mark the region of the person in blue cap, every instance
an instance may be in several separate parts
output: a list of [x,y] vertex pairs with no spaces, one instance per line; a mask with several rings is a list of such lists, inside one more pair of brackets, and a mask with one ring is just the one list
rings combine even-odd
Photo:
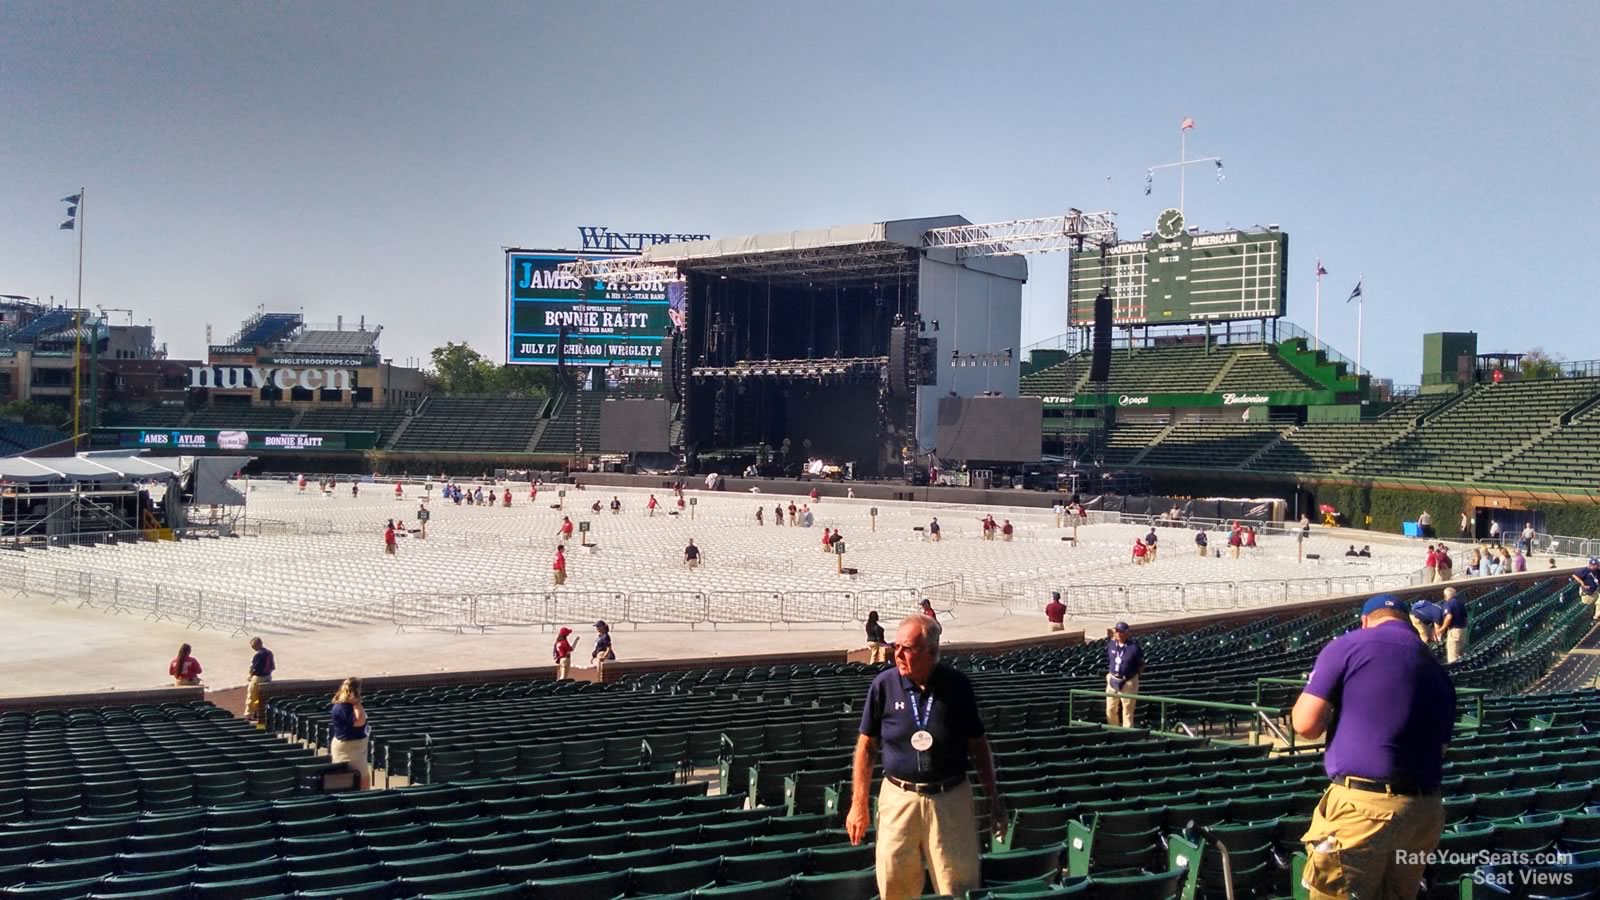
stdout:
[[1439,604],[1423,599],[1411,605],[1410,610],[1410,619],[1413,626],[1424,643],[1431,643],[1439,640],[1439,627],[1443,620],[1445,614]]
[[1125,622],[1117,622],[1109,635],[1107,643],[1107,692],[1106,713],[1109,726],[1134,727],[1135,698],[1117,695],[1137,694],[1139,689],[1139,679],[1145,664],[1142,648],[1139,643],[1131,638],[1129,625]]
[[1308,682],[1292,710],[1291,723],[1298,736],[1313,740],[1328,735],[1324,764],[1330,781],[1302,838],[1309,854],[1302,881],[1314,900],[1416,896],[1428,852],[1437,848],[1444,821],[1441,786],[1445,750],[1456,715],[1456,693],[1443,667],[1414,635],[1406,602],[1390,594],[1369,598],[1361,610],[1361,628],[1335,638],[1320,652]]
[[1590,557],[1586,569],[1581,569],[1572,576],[1572,580],[1579,585],[1581,602],[1594,608],[1596,620],[1600,620],[1600,603],[1595,602],[1600,595],[1600,557]]

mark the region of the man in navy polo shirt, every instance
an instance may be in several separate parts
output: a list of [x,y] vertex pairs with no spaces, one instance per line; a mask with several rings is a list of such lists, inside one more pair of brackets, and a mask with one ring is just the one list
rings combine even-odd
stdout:
[[1572,576],[1572,580],[1579,585],[1581,602],[1594,608],[1596,621],[1600,621],[1600,603],[1595,602],[1600,595],[1600,558],[1592,557],[1588,560],[1588,568],[1580,570]]
[[1424,867],[1421,855],[1437,847],[1444,819],[1440,790],[1445,748],[1450,738],[1456,707],[1455,689],[1445,672],[1412,631],[1405,602],[1391,595],[1378,595],[1362,606],[1361,629],[1336,638],[1320,652],[1308,683],[1292,710],[1292,726],[1299,736],[1313,740],[1329,734],[1324,766],[1331,780],[1303,837],[1310,856],[1302,878],[1312,898],[1366,898],[1415,897]]
[[1116,694],[1130,695],[1138,693],[1140,676],[1144,667],[1142,647],[1130,637],[1130,628],[1126,622],[1118,622],[1111,631],[1107,643],[1107,694],[1106,710],[1108,725],[1133,728],[1136,700],[1125,696],[1112,696]]
[[884,780],[878,795],[876,850],[877,883],[882,900],[902,900],[922,896],[926,873],[931,876],[936,894],[960,897],[980,886],[980,859],[968,765],[975,769],[986,794],[995,834],[1003,837],[1007,821],[1006,807],[998,789],[993,759],[970,681],[960,670],[938,662],[940,629],[932,620],[919,615],[906,618],[898,627],[893,666],[876,677],[868,690],[854,757],[852,801],[845,825],[852,844],[861,844],[870,823],[869,796],[875,756],[881,746]]
[[1439,638],[1438,630],[1444,616],[1441,606],[1426,600],[1420,600],[1410,606],[1410,618],[1413,626],[1424,643],[1431,643]]
[[1468,615],[1465,601],[1458,597],[1456,589],[1448,587],[1443,594],[1443,602],[1440,606],[1442,617],[1437,630],[1444,637],[1447,663],[1455,663],[1464,653],[1468,635]]

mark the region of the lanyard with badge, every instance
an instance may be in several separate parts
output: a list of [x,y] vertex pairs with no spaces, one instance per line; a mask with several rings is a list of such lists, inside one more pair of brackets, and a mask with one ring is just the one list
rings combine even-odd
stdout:
[[908,686],[908,697],[914,723],[917,729],[910,738],[911,747],[918,752],[918,769],[926,771],[929,767],[926,754],[933,746],[935,740],[928,729],[934,700],[931,690],[927,695],[927,702],[920,707],[915,692]]

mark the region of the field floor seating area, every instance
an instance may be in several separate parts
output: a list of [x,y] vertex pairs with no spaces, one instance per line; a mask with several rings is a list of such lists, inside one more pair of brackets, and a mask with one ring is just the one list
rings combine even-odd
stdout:
[[[161,897],[540,898],[694,897],[868,900],[876,895],[872,840],[851,847],[842,828],[852,789],[849,765],[864,693],[880,667],[840,662],[633,672],[613,682],[501,682],[369,691],[372,760],[380,790],[323,794],[326,695],[274,695],[263,733],[205,704],[61,709],[0,716],[0,895],[20,897]],[[948,658],[973,680],[1009,809],[1006,839],[990,838],[989,799],[976,792],[984,896],[1199,897],[1236,897],[1287,897],[1293,857],[1326,781],[1319,749],[1259,741],[1252,703],[1272,709],[1273,727],[1282,728],[1298,687],[1258,679],[1302,677],[1326,641],[1358,625],[1354,608],[1342,604],[1308,611],[1274,610],[1241,622],[1151,629],[1140,635],[1149,661],[1135,728],[1103,726],[1105,640]],[[1600,886],[1600,691],[1522,694],[1590,630],[1593,614],[1562,575],[1516,583],[1461,585],[1473,613],[1468,655],[1449,669],[1457,685],[1483,691],[1463,698],[1446,761],[1444,857],[1427,868],[1423,897],[1455,899],[1476,868],[1470,854],[1557,851],[1584,885]],[[1224,708],[1183,705],[1182,699],[1234,705]]]

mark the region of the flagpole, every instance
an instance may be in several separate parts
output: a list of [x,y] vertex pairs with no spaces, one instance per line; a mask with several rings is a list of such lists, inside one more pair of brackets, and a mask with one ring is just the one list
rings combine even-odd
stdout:
[[1358,276],[1358,287],[1362,288],[1361,294],[1357,297],[1358,303],[1358,316],[1357,355],[1356,364],[1357,370],[1355,374],[1359,377],[1363,367],[1362,360],[1363,323],[1364,315],[1364,272]]
[[1322,279],[1320,260],[1318,258],[1316,279],[1315,296],[1314,335],[1314,351],[1320,351],[1320,294]]
[[82,362],[82,331],[83,327],[82,298],[84,243],[84,201],[86,194],[85,188],[80,187],[75,224],[79,239],[78,255],[76,329],[74,362],[73,421],[73,445],[75,451],[79,445],[81,402]]
[[1180,127],[1180,163],[1179,167],[1180,181],[1180,196],[1179,211],[1181,217],[1184,213],[1185,199],[1186,147],[1186,136],[1187,128]]

